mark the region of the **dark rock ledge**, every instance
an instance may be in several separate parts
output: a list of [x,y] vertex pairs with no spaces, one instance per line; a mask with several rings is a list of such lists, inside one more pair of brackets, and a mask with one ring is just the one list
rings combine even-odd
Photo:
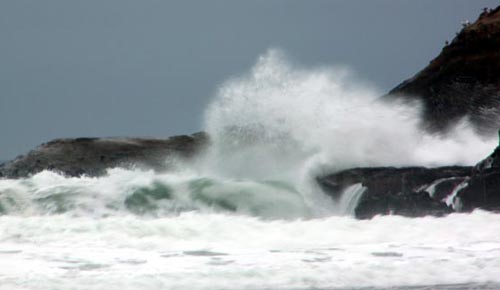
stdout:
[[42,144],[25,155],[19,156],[13,160],[0,165],[0,177],[9,178],[25,177],[46,170],[52,170],[70,176],[98,176],[104,174],[107,168],[136,166],[150,168],[157,170],[166,170],[169,162],[165,162],[166,158],[171,157],[185,159],[190,158],[204,146],[208,143],[208,136],[202,132],[191,135],[175,136],[165,139],[129,138],[92,138],[58,139]]
[[385,214],[394,214],[412,217],[418,217],[427,215],[442,216],[454,212],[469,212],[478,208],[491,211],[500,212],[500,146],[493,153],[474,167],[461,167],[457,166],[433,168],[418,167],[398,168],[389,167],[367,168],[358,168],[350,169],[317,178],[320,185],[326,194],[337,200],[342,191],[351,185],[359,183],[366,188],[355,210],[355,217],[360,218],[370,218],[376,215]]

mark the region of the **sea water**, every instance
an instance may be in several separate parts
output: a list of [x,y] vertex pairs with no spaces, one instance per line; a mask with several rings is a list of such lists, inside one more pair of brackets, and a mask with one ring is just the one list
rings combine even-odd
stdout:
[[498,289],[500,283],[500,215],[479,210],[469,213],[458,213],[443,217],[406,218],[397,216],[378,216],[370,220],[356,220],[352,214],[364,191],[362,184],[355,184],[345,190],[337,202],[324,194],[315,182],[317,176],[356,166],[382,166],[474,164],[492,151],[497,143],[493,136],[477,136],[464,119],[445,135],[429,135],[419,129],[420,111],[418,103],[386,103],[378,100],[379,93],[355,80],[345,69],[323,68],[302,68],[292,65],[280,51],[272,50],[259,58],[254,68],[247,74],[233,78],[222,84],[206,112],[204,126],[210,137],[210,146],[193,160],[185,163],[168,156],[172,168],[165,172],[118,168],[111,169],[102,177],[66,177],[54,172],[45,171],[26,178],[0,180],[0,289],[388,289]]

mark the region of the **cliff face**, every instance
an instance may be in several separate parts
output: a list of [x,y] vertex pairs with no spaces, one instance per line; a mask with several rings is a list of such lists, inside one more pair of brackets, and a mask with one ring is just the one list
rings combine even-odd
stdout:
[[15,178],[27,176],[45,170],[53,170],[69,176],[78,176],[82,175],[97,176],[104,174],[107,168],[134,166],[141,166],[158,170],[167,170],[168,163],[164,160],[169,157],[184,158],[189,158],[197,152],[201,151],[202,147],[208,143],[208,138],[205,133],[197,133],[189,136],[185,135],[171,137],[167,139],[123,138],[92,138],[58,139],[43,144],[30,152],[0,166],[0,177]]
[[420,98],[424,105],[424,126],[433,131],[442,131],[462,117],[469,116],[471,121],[480,131],[487,132],[498,129],[500,125],[500,7],[493,10],[483,12],[473,24],[464,23],[463,28],[456,36],[428,66],[411,78],[405,81],[389,92],[386,98]]

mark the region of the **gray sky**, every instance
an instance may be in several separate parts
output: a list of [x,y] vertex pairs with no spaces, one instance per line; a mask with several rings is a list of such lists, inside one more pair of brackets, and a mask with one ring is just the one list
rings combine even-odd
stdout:
[[162,137],[195,132],[201,129],[201,119],[205,106],[213,96],[218,85],[229,77],[247,71],[259,55],[271,47],[281,48],[297,63],[307,65],[348,65],[363,79],[386,91],[424,67],[438,53],[446,40],[451,40],[463,20],[475,20],[483,7],[495,7],[499,1],[444,0],[286,1],[222,1],[96,0],[76,1],[1,0],[0,5],[0,159],[9,159],[53,138],[85,136],[149,136]]

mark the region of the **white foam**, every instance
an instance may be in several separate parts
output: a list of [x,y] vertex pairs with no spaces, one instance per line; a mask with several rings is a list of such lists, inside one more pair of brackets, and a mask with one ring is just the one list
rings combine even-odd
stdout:
[[418,218],[412,219],[394,216],[379,217],[368,221],[360,221],[349,218],[333,217],[320,219],[288,221],[265,221],[250,217],[200,213],[185,213],[175,217],[152,219],[127,216],[105,218],[75,217],[68,215],[30,217],[0,216],[0,284],[2,289],[257,289],[290,289],[378,287],[470,283],[500,282],[500,236],[497,226],[500,222],[500,215],[477,211],[471,214],[453,214],[444,218]]
[[417,102],[410,104],[381,102],[379,98],[381,94],[372,88],[354,79],[348,71],[334,68],[304,69],[291,65],[281,51],[271,50],[260,58],[250,73],[239,78],[231,79],[222,86],[206,113],[205,126],[213,141],[212,158],[209,168],[230,176],[287,176],[302,167],[306,160],[315,159],[317,165],[321,163],[335,170],[360,166],[391,166],[414,165],[434,166],[443,165],[475,164],[489,154],[496,146],[496,136],[478,137],[465,119],[458,123],[455,128],[443,136],[426,134],[419,129],[420,115],[420,106]]
[[468,186],[469,179],[467,177],[466,179],[456,186],[450,194],[442,200],[449,206],[453,206],[452,207],[454,210],[459,211],[461,210],[461,201],[459,197],[457,197],[457,195],[460,191]]
[[420,188],[416,190],[417,192],[422,191],[422,190],[427,192],[428,193],[430,197],[434,197],[436,189],[437,186],[443,182],[453,180],[461,179],[463,177],[446,177],[448,178],[444,178],[438,179],[432,182],[431,186],[430,184],[429,186],[425,185]]
[[342,193],[339,201],[337,205],[338,214],[342,215],[355,216],[355,210],[357,205],[363,194],[366,190],[366,187],[363,187],[361,183],[357,183],[350,186],[345,189]]
[[[378,92],[353,80],[348,72],[334,68],[304,69],[292,66],[279,51],[271,50],[260,58],[249,74],[224,83],[205,113],[205,128],[210,136],[212,144],[202,157],[189,164],[176,164],[178,168],[166,174],[134,170],[111,170],[107,176],[99,178],[66,178],[50,172],[43,172],[32,177],[16,181],[0,180],[0,202],[6,212],[38,213],[61,212],[61,203],[69,203],[72,212],[78,215],[93,214],[100,216],[124,212],[124,200],[139,188],[152,188],[157,182],[173,190],[173,200],[158,202],[165,213],[181,210],[209,210],[227,206],[239,213],[274,218],[320,217],[352,211],[335,204],[321,192],[315,179],[319,175],[357,166],[380,166],[472,164],[487,155],[496,145],[494,138],[484,140],[474,134],[465,120],[459,123],[456,129],[445,136],[426,135],[418,129],[420,111],[418,104],[385,103],[380,101]],[[212,183],[193,193],[192,183],[206,178]],[[353,208],[351,203],[341,204]]]
[[41,215],[63,213],[70,213],[75,216],[93,216],[97,217],[123,215],[140,212],[147,215],[160,216],[174,215],[184,211],[223,212],[230,214],[242,214],[271,219],[286,219],[307,218],[317,216],[316,210],[292,184],[277,180],[257,180],[226,178],[202,175],[192,171],[179,170],[174,172],[158,173],[152,171],[132,170],[116,168],[108,170],[107,175],[96,178],[87,177],[69,178],[53,172],[45,171],[28,178],[15,180],[0,180],[0,211],[12,215]]
[[445,135],[432,135],[420,130],[420,103],[382,102],[377,91],[358,81],[345,69],[327,68],[299,68],[290,64],[282,52],[277,50],[270,50],[258,59],[257,63],[247,75],[231,79],[221,86],[205,114],[205,128],[211,137],[212,145],[205,156],[195,167],[204,174],[233,178],[268,179],[285,180],[293,184],[313,207],[325,212],[338,211],[338,205],[324,209],[325,201],[314,180],[317,176],[353,167],[386,166],[410,166],[473,165],[487,155],[496,147],[496,136],[482,137],[475,134],[465,118]]
[[[362,221],[331,215],[351,213],[364,190],[360,184],[349,188],[337,204],[321,193],[315,180],[318,175],[356,166],[380,166],[472,164],[486,156],[496,145],[494,138],[484,140],[474,134],[465,120],[446,136],[425,135],[418,128],[419,105],[388,104],[378,101],[379,93],[352,80],[348,73],[334,69],[300,69],[289,64],[279,52],[271,51],[262,56],[249,74],[225,83],[207,110],[205,124],[213,144],[202,157],[190,164],[179,164],[177,169],[169,173],[136,170],[114,169],[101,178],[69,178],[47,171],[25,179],[0,181],[0,202],[5,215],[0,216],[0,289],[265,289],[301,289],[375,287],[500,282],[500,215],[478,211],[468,214],[453,214],[443,218],[408,218],[388,216]],[[142,216],[132,214],[125,201],[138,191],[145,200],[153,198],[155,207]],[[156,189],[166,198],[155,200]]]

